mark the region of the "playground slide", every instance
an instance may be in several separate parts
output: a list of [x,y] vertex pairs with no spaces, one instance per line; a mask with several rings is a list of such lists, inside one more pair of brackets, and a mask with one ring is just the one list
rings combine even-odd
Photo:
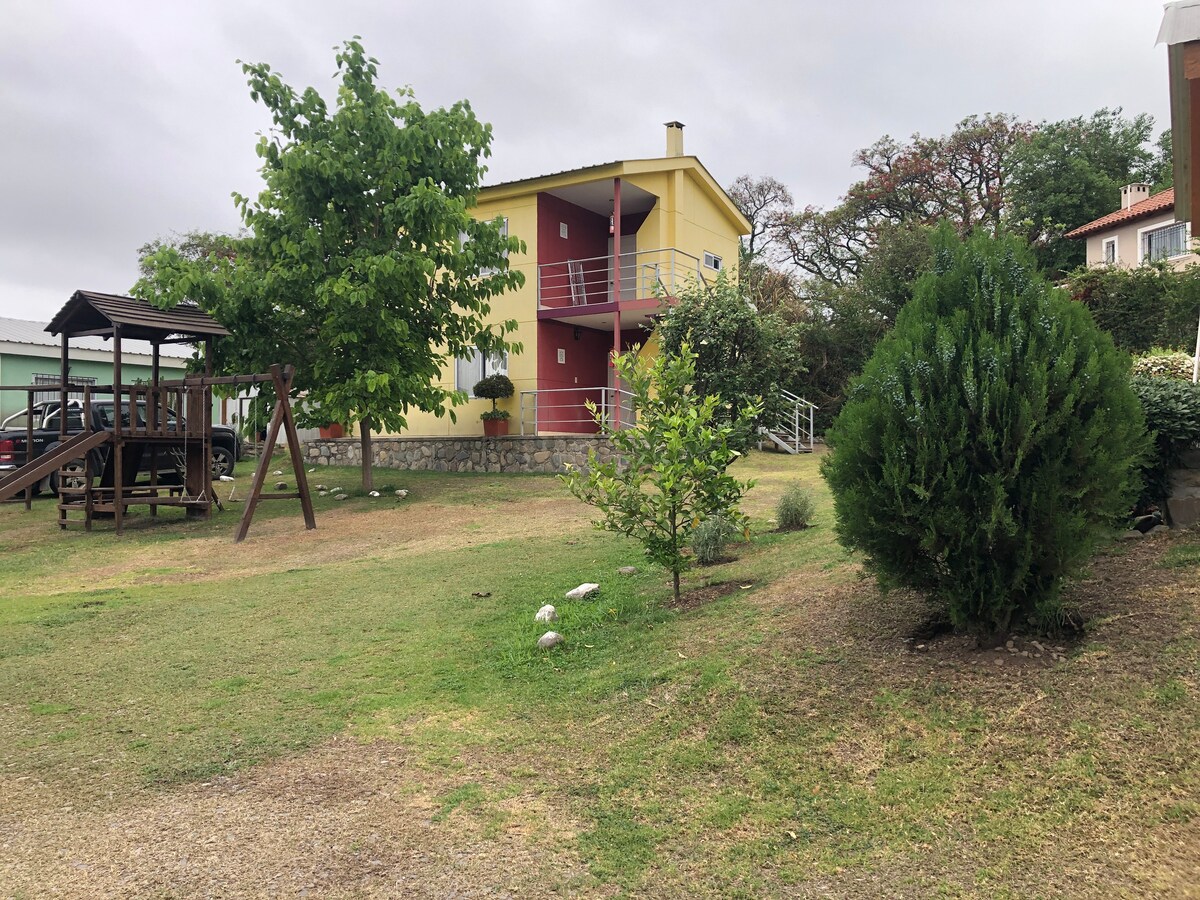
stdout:
[[58,469],[71,460],[83,457],[86,453],[110,440],[112,434],[107,431],[95,431],[76,434],[50,452],[44,454],[30,463],[11,472],[0,481],[0,502],[14,496]]

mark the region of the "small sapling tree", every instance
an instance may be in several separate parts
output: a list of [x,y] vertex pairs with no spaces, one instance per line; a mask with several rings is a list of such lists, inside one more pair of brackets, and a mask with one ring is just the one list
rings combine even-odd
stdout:
[[1138,464],[1146,446],[1143,415],[1129,384],[1128,362],[1081,304],[1072,302],[1038,273],[1031,253],[1016,239],[978,234],[964,244],[945,228],[934,237],[934,269],[916,283],[913,300],[899,313],[894,330],[880,343],[826,438],[833,450],[822,469],[834,493],[838,534],[846,546],[863,551],[882,586],[906,587],[924,593],[957,624],[994,639],[1005,634],[1019,615],[1034,614],[1042,624],[1057,624],[1059,585],[1085,561],[1107,527],[1127,514],[1138,492]]
[[716,395],[700,396],[693,390],[696,357],[685,344],[674,355],[662,354],[651,365],[640,364],[635,353],[624,354],[615,361],[618,376],[629,386],[637,425],[616,430],[605,422],[592,404],[588,406],[613,444],[616,455],[612,461],[601,462],[591,450],[587,471],[572,470],[562,477],[573,495],[597,508],[601,516],[595,526],[634,537],[643,544],[649,559],[671,570],[674,598],[680,597],[680,575],[688,561],[684,554],[692,530],[706,519],[720,515],[744,531],[748,521],[736,506],[752,482],[740,482],[726,472],[729,465],[741,455],[732,443],[738,429],[745,429],[762,411],[756,402],[747,403],[732,422],[717,419],[721,401]]

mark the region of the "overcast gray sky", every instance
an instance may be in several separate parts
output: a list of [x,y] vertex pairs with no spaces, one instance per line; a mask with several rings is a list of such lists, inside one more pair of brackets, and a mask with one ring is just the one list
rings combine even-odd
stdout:
[[77,287],[125,293],[136,278],[136,248],[153,237],[192,229],[234,231],[240,224],[229,194],[258,192],[256,133],[270,124],[264,109],[252,102],[236,60],[270,63],[291,85],[333,88],[333,45],[357,33],[379,62],[382,85],[412,85],[422,106],[441,106],[465,97],[495,130],[488,183],[617,159],[662,155],[665,120],[685,122],[685,146],[725,185],[742,173],[774,175],[790,187],[798,204],[830,205],[858,175],[850,166],[852,153],[883,135],[944,134],[966,115],[1003,111],[1036,121],[1082,115],[1104,106],[1153,114],[1160,129],[1169,123],[1165,48],[1154,44],[1163,6],[1156,0],[888,0],[711,3],[682,0],[512,0],[508,2],[195,0],[191,3],[45,0],[7,3],[0,55],[0,315],[48,319]]

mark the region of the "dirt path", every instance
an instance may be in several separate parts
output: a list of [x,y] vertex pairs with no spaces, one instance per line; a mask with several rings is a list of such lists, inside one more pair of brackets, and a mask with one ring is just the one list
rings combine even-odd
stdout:
[[[463,774],[457,784],[442,774],[412,769],[401,747],[384,741],[366,745],[340,738],[317,750],[259,767],[237,776],[160,793],[140,792],[109,808],[81,810],[32,781],[0,783],[6,801],[0,820],[0,897],[265,897],[269,896],[374,897],[535,897],[568,895],[589,882],[584,867],[564,846],[578,826],[538,794],[510,785],[498,786],[495,772]],[[482,784],[484,790],[512,793],[486,821],[462,808],[446,810],[442,799],[465,784]]]

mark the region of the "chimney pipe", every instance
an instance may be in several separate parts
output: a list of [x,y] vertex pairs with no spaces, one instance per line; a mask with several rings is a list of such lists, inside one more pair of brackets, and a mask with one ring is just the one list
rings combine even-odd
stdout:
[[683,142],[683,123],[676,121],[672,121],[664,123],[666,127],[666,157],[680,157],[684,155]]

